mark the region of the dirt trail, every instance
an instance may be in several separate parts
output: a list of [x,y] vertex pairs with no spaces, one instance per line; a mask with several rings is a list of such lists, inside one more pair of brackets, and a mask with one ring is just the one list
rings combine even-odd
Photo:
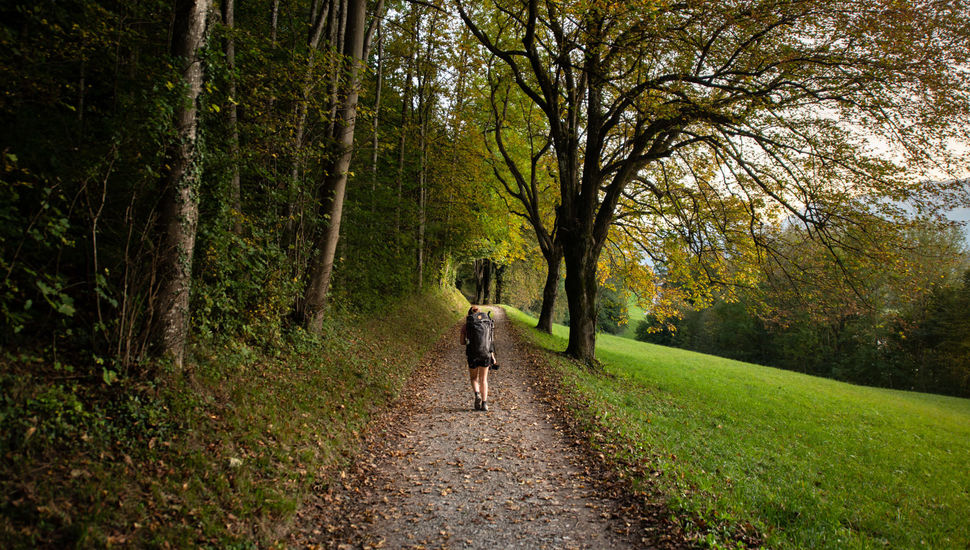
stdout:
[[597,493],[596,484],[585,476],[579,451],[567,442],[554,417],[534,393],[529,367],[509,336],[505,313],[499,308],[491,308],[496,322],[496,356],[503,368],[490,373],[489,413],[472,410],[473,399],[462,347],[458,345],[458,326],[446,335],[407,388],[408,395],[386,417],[357,468],[340,485],[315,496],[303,511],[290,541],[294,547],[395,548],[630,548],[627,538],[618,532],[613,502]]

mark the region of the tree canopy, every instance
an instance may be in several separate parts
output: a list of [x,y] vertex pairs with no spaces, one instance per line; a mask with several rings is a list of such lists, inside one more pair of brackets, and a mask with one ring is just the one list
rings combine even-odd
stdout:
[[[537,251],[546,263],[540,326],[549,328],[563,260],[573,356],[593,360],[598,287],[607,279],[621,280],[659,312],[681,298],[700,304],[754,283],[763,273],[805,270],[780,234],[799,226],[843,277],[851,277],[860,254],[895,266],[902,234],[884,228],[967,203],[966,156],[951,144],[968,141],[968,8],[963,2],[824,2],[765,0],[739,2],[471,1],[236,3],[152,2],[137,5],[78,0],[57,4],[15,3],[3,8],[3,94],[4,205],[3,316],[6,340],[54,332],[57,349],[94,350],[122,371],[165,350],[177,360],[194,335],[279,333],[300,324],[316,331],[330,298],[351,307],[374,308],[382,295],[412,292],[436,281],[454,281],[457,266],[485,259],[501,269]],[[530,223],[534,237],[522,234],[515,216]]]
[[[784,216],[807,227],[821,240],[832,243],[841,233],[834,228],[859,223],[857,213],[892,217],[900,199],[925,207],[940,199],[949,204],[966,200],[966,190],[951,179],[928,185],[925,175],[930,168],[959,166],[959,157],[946,149],[948,138],[967,138],[967,6],[961,2],[931,2],[902,6],[895,2],[752,1],[748,2],[606,2],[596,0],[456,3],[461,17],[485,48],[508,68],[517,86],[544,113],[557,163],[559,188],[558,234],[564,247],[571,319],[569,352],[586,361],[593,359],[595,268],[623,200],[641,209],[665,211],[685,197],[688,206],[740,209],[748,216],[750,240],[761,245],[760,224]],[[715,221],[697,230],[719,234],[724,233]]]

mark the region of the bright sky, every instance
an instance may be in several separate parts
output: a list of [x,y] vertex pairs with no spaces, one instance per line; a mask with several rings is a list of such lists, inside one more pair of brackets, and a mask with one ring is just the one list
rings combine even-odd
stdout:
[[968,244],[970,244],[970,208],[959,208],[950,212],[948,216],[951,220],[964,222],[965,224],[963,228],[964,234],[967,240]]

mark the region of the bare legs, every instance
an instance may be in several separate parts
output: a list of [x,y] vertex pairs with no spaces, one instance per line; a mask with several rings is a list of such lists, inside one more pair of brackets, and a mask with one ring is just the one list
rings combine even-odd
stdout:
[[480,367],[475,369],[469,369],[476,372],[472,375],[474,378],[472,383],[475,390],[481,392],[482,401],[487,401],[488,395],[488,384],[487,380],[489,371],[489,367]]
[[473,390],[476,394],[480,393],[480,386],[477,371],[479,369],[473,368],[468,369],[470,376],[470,382]]
[[469,375],[470,383],[475,394],[475,410],[483,410],[487,411],[488,384],[487,379],[489,367],[469,368]]

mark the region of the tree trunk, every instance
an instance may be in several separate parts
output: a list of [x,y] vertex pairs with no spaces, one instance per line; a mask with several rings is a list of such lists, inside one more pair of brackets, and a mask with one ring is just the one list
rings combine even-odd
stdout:
[[228,114],[230,130],[230,151],[232,170],[230,185],[230,200],[233,212],[232,232],[237,235],[242,234],[242,217],[240,167],[240,152],[238,122],[238,112],[236,100],[237,92],[235,70],[234,11],[234,0],[224,0],[222,4],[223,23],[227,27],[229,34],[224,44],[227,68],[230,74],[228,88],[229,103],[228,108]]
[[349,167],[353,151],[353,144],[359,89],[359,70],[362,60],[365,32],[366,0],[350,0],[347,4],[347,18],[345,34],[344,57],[345,74],[343,99],[339,114],[339,125],[336,129],[337,156],[326,178],[322,191],[323,213],[329,223],[317,243],[318,254],[313,263],[311,277],[306,293],[303,308],[304,323],[308,331],[316,334],[321,330],[339,234],[343,203]]
[[560,268],[563,256],[563,252],[561,246],[554,246],[553,250],[549,251],[546,256],[547,264],[547,275],[545,284],[543,290],[543,295],[539,319],[537,325],[538,330],[548,333],[552,333],[553,314],[558,291],[560,272]]
[[595,360],[596,299],[597,287],[596,271],[598,254],[594,254],[592,243],[578,239],[574,242],[564,241],[564,255],[566,270],[565,288],[570,318],[568,346],[565,353],[581,361],[588,366],[594,364]]
[[426,223],[427,166],[427,121],[430,110],[427,104],[430,100],[427,95],[424,82],[422,82],[419,94],[419,105],[418,114],[420,118],[419,127],[419,146],[420,154],[419,177],[417,243],[416,258],[416,271],[417,275],[416,286],[418,293],[423,289],[424,267],[424,254]]
[[[277,37],[279,6],[279,0],[273,0],[271,8],[270,21],[270,33],[271,51],[274,55],[277,48]],[[266,112],[276,115],[276,98],[272,94],[268,99],[266,106]],[[272,155],[271,158],[276,159],[280,153],[284,153],[280,148],[278,142],[271,144],[271,149],[265,153]],[[277,166],[275,162],[271,160],[271,174],[267,178],[267,183],[277,181]],[[279,214],[274,203],[274,216]],[[283,188],[280,184],[276,182],[277,188]],[[276,116],[277,120],[283,118]]]
[[423,58],[419,64],[424,69],[419,71],[419,104],[418,108],[419,124],[419,175],[417,249],[417,289],[419,293],[423,287],[425,262],[425,245],[427,225],[428,171],[428,127],[435,101],[432,89],[433,76],[435,71],[433,53],[435,33],[438,21],[436,13],[430,21],[427,27],[427,42]]
[[[372,166],[372,200],[375,200],[378,176],[379,138],[379,121],[382,96],[383,78],[383,38],[382,25],[378,23],[377,31],[378,35],[377,40],[377,62],[375,103],[373,123]],[[373,210],[376,210],[376,202],[373,206]]]
[[[399,252],[401,243],[403,196],[403,182],[405,178],[406,167],[405,163],[407,142],[407,134],[410,118],[412,98],[412,82],[415,60],[414,48],[409,48],[401,111],[401,120],[399,142],[398,175],[397,182],[397,203],[395,211],[395,231],[397,247]],[[415,34],[420,33],[420,18],[415,23]]]
[[192,264],[199,210],[198,194],[199,168],[196,164],[197,116],[197,100],[202,88],[203,68],[198,53],[204,41],[209,0],[177,0],[175,7],[175,20],[172,44],[172,55],[182,63],[181,73],[186,85],[184,100],[174,114],[179,138],[167,155],[170,168],[163,184],[159,223],[162,234],[157,271],[159,314],[152,327],[153,344],[162,356],[172,359],[177,367],[183,367],[189,316],[189,301],[192,279]]
[[473,267],[476,283],[476,292],[474,300],[475,304],[482,304],[484,301],[484,287],[483,283],[486,269],[486,261],[482,259],[478,259],[473,261]]
[[504,283],[504,274],[508,266],[504,265],[495,265],[495,304],[502,304],[503,302],[502,296]]
[[482,304],[485,305],[492,303],[492,260],[485,258],[482,262]]
[[271,13],[271,35],[270,37],[272,46],[275,48],[277,41],[278,13],[279,15],[279,0],[273,0],[272,4]]

